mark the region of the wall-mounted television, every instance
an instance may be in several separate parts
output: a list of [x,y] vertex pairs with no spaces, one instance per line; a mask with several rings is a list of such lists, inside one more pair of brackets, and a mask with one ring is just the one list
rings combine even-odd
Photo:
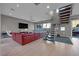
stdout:
[[19,29],[24,29],[28,28],[28,24],[24,23],[19,23]]

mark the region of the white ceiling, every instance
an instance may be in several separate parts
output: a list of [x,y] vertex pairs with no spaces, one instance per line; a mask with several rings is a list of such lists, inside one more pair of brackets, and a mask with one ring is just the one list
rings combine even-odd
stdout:
[[[18,8],[17,6],[17,3],[7,3],[3,4],[0,4],[1,8],[2,6],[2,12],[1,10],[2,14],[14,17],[27,20],[33,22],[35,22],[47,20],[51,18],[51,16],[49,14],[50,11],[54,11],[59,8],[68,4],[69,3],[41,3],[37,6],[32,3],[20,3]],[[48,6],[49,4],[50,8],[46,8],[46,6]],[[12,7],[14,10],[11,10]]]

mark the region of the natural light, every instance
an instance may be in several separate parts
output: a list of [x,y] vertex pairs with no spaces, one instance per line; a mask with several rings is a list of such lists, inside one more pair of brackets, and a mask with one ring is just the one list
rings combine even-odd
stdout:
[[51,23],[44,23],[43,26],[43,28],[51,28]]
[[79,25],[79,20],[72,20],[72,27],[76,27],[77,25],[78,23]]

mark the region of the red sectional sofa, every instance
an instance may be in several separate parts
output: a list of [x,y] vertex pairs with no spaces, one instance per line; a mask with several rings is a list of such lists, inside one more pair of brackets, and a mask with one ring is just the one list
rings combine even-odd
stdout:
[[21,44],[22,45],[24,45],[31,42],[41,38],[41,33],[27,33],[29,34],[25,33],[12,33],[12,39]]

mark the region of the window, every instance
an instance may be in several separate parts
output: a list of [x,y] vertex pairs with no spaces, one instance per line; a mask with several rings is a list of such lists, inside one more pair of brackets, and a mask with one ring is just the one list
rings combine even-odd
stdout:
[[43,26],[43,28],[51,28],[51,23],[44,23]]
[[79,20],[72,20],[72,26],[73,28],[77,26],[78,26],[79,22]]
[[65,31],[65,27],[61,27],[61,31]]
[[37,28],[41,29],[42,28],[42,24],[37,24]]

